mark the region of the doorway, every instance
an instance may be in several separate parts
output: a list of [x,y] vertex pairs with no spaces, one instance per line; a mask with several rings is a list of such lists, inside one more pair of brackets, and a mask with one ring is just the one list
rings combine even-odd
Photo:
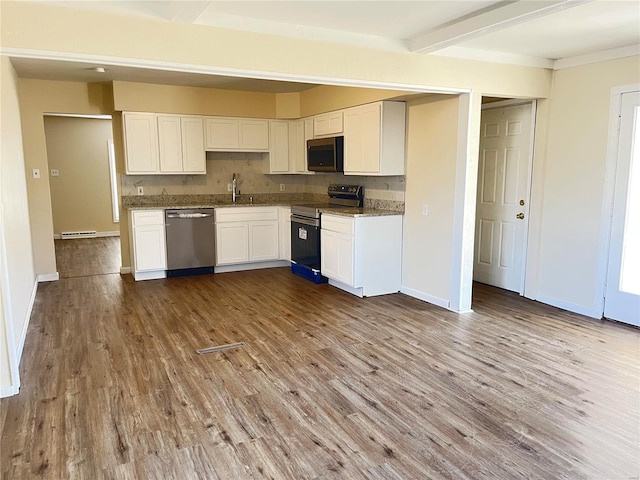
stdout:
[[604,307],[604,317],[640,327],[640,91],[623,93],[620,97],[619,124],[617,140],[617,152],[615,164],[615,175],[611,213],[611,223],[607,274],[606,279]]
[[112,122],[110,116],[86,116],[44,115],[44,124],[48,164],[56,258],[56,268],[61,278],[111,273],[118,273],[120,268],[119,217],[113,146]]
[[523,294],[526,263],[526,256],[535,119],[535,101],[520,103],[507,101],[485,104],[482,109],[478,169],[478,181],[476,205],[476,220],[473,277],[475,281]]

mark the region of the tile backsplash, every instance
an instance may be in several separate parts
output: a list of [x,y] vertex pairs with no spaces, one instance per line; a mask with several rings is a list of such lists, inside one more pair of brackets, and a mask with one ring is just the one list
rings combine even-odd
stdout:
[[335,173],[307,175],[273,175],[264,173],[268,167],[268,155],[263,153],[207,152],[207,175],[121,175],[121,190],[123,196],[136,196],[136,187],[143,186],[145,195],[186,195],[209,194],[228,194],[227,186],[231,181],[233,173],[237,175],[239,189],[243,195],[282,193],[279,185],[284,184],[285,192],[293,194],[298,193],[325,195],[328,185],[332,183],[357,184],[365,186],[365,198],[371,201],[379,201],[404,202],[405,184],[405,176],[354,176]]

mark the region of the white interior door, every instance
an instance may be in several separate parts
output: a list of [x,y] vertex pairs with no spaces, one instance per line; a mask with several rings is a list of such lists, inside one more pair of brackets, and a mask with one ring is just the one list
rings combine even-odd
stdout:
[[640,326],[640,92],[630,92],[622,95],[614,196],[612,214],[610,245],[605,301],[604,317]]
[[529,184],[533,134],[532,129],[532,103],[492,109],[482,111],[481,124],[475,243],[474,280],[523,294],[526,233],[528,222]]

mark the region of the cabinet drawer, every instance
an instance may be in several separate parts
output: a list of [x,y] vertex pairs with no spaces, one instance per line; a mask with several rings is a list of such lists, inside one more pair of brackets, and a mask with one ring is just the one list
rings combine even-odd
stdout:
[[278,207],[229,207],[225,208],[215,208],[215,215],[216,223],[239,222],[269,220],[278,220]]
[[330,231],[352,235],[354,234],[354,229],[355,221],[353,218],[331,215],[323,214],[321,218],[321,229]]
[[164,210],[139,210],[137,211],[132,211],[132,221],[134,226],[151,225],[164,225]]

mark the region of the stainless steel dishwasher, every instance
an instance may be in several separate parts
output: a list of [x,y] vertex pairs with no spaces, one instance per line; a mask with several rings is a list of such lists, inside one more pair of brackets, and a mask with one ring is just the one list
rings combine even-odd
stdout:
[[202,208],[200,209],[169,209],[165,211],[166,242],[167,252],[167,277],[213,273],[215,261],[215,239],[214,208]]

